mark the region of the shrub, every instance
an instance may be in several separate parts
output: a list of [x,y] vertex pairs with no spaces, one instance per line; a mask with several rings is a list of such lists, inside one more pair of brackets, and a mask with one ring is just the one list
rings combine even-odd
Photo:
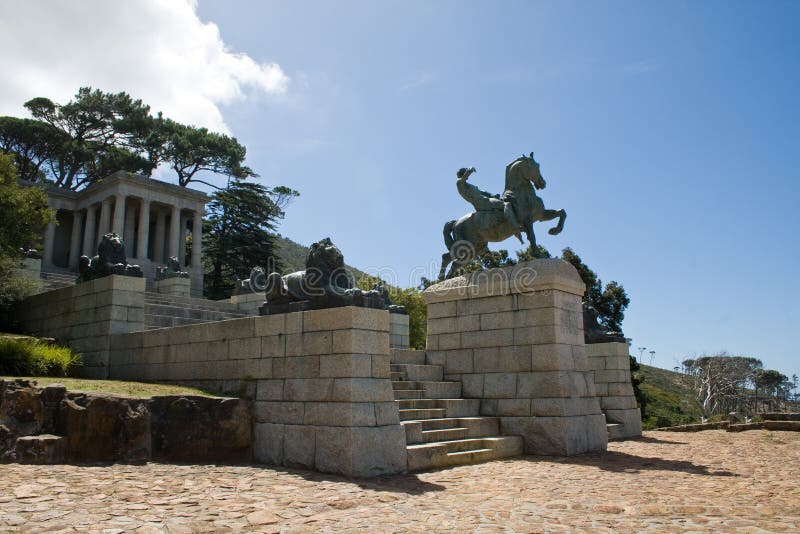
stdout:
[[23,376],[71,376],[81,364],[81,356],[75,353],[69,348],[52,344],[45,341],[32,338],[12,337],[0,337],[0,375]]

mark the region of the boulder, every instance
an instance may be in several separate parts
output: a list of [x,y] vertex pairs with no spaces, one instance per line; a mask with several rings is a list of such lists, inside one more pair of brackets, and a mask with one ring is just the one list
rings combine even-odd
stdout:
[[150,437],[149,412],[147,408],[147,400],[128,397],[97,394],[67,393],[60,405],[56,433],[65,437],[65,451],[68,461],[101,461],[144,462],[148,460],[150,455]]
[[41,430],[44,414],[44,407],[37,388],[28,381],[20,380],[5,382],[0,400],[0,424],[4,425],[12,433],[18,436],[24,436],[38,434]]
[[49,434],[41,434],[34,436],[25,436],[17,439],[15,448],[16,460],[18,463],[29,464],[53,464],[64,463],[65,459],[65,438]]
[[248,403],[241,399],[180,395],[153,397],[148,403],[151,414],[152,456],[153,460],[183,462],[250,462],[252,458],[252,417]]

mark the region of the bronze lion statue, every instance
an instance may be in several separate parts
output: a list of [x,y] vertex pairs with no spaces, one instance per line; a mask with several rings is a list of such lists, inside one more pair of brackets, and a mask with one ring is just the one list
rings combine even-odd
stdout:
[[364,291],[353,287],[353,281],[346,269],[343,255],[328,237],[311,245],[306,261],[306,269],[282,276],[274,271],[266,277],[266,303],[261,308],[261,314],[277,313],[342,306],[358,306],[376,308],[383,308],[383,299],[380,291]]
[[141,266],[128,264],[125,253],[123,243],[118,234],[114,233],[108,233],[103,235],[98,246],[98,254],[91,259],[87,256],[81,256],[79,262],[79,272],[78,281],[87,281],[115,274],[119,275],[137,277],[143,277]]

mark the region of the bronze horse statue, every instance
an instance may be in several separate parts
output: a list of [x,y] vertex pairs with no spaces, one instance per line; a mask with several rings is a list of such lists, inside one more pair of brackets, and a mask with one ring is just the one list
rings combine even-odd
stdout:
[[552,236],[562,232],[567,213],[562,209],[554,210],[545,208],[542,200],[536,195],[535,189],[545,189],[546,183],[540,172],[540,167],[532,153],[528,156],[524,155],[511,162],[506,168],[504,192],[502,196],[503,201],[511,204],[519,227],[515,227],[503,211],[479,209],[456,220],[447,221],[443,229],[444,241],[448,251],[443,254],[439,279],[444,280],[448,265],[453,264],[447,277],[451,277],[458,268],[468,264],[488,251],[488,242],[501,242],[523,230],[533,251],[536,247],[536,240],[533,228],[533,222],[548,221],[558,218],[558,224],[548,231]]

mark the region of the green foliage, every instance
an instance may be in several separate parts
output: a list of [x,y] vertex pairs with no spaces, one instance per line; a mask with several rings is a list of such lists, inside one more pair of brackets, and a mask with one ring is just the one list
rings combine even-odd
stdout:
[[124,93],[107,93],[83,86],[73,100],[65,104],[58,104],[45,97],[34,98],[24,104],[35,118],[0,117],[0,150],[14,155],[23,179],[40,182],[46,179],[61,187],[77,189],[93,183],[118,170],[122,170],[149,176],[160,163],[166,163],[175,171],[180,185],[185,186],[194,181],[199,182],[200,172],[207,172],[243,179],[257,175],[244,164],[246,150],[236,139],[201,128],[177,123],[159,114],[155,117],[150,114],[150,107]]
[[20,249],[24,247],[37,248],[43,227],[49,222],[54,220],[54,211],[48,207],[46,197],[43,190],[37,187],[19,188],[16,169],[11,156],[0,153],[0,230],[0,294],[0,314],[4,315],[15,303],[32,294],[36,288],[32,282],[16,275],[15,268],[19,267]]
[[226,188],[215,193],[207,207],[207,216],[204,222],[204,261],[207,267],[205,278],[205,294],[207,298],[216,299],[227,298],[231,293],[237,278],[247,278],[253,267],[260,266],[268,272],[281,270],[280,261],[276,253],[274,230],[276,222],[284,216],[284,212],[274,198],[274,191],[260,184],[233,179]]
[[737,409],[741,404],[741,400],[745,395],[745,387],[759,372],[762,366],[762,361],[752,357],[732,356],[723,351],[720,355],[710,356],[704,356],[694,359],[688,359],[682,362],[688,374],[692,379],[696,401],[706,417],[719,413],[725,413]]
[[530,261],[536,259],[542,259],[551,258],[551,254],[549,252],[545,247],[541,245],[537,245],[535,249],[531,249],[531,246],[523,250],[517,251],[517,262]]
[[595,308],[604,327],[610,331],[621,332],[624,318],[624,312],[630,303],[630,300],[622,285],[614,281],[610,282],[603,287],[602,282],[595,272],[590,269],[572,249],[566,247],[562,252],[562,259],[570,263],[575,267],[586,287],[585,302]]
[[363,290],[371,290],[377,282],[382,282],[388,288],[390,300],[392,304],[405,307],[409,317],[409,321],[410,347],[414,349],[425,349],[427,328],[427,306],[421,294],[421,289],[415,288],[401,289],[387,284],[378,278],[364,274],[362,274],[356,283],[357,287]]
[[54,345],[34,338],[14,337],[0,337],[0,375],[21,376],[70,376],[81,364],[81,356],[73,352],[70,348]]
[[11,156],[0,154],[0,229],[0,256],[9,257],[18,257],[21,247],[37,245],[40,238],[41,231],[47,223],[54,220],[54,211],[48,207],[46,196],[43,190],[36,187],[20,188],[17,181],[17,172]]
[[242,180],[257,176],[252,170],[243,165],[246,153],[245,147],[239,144],[237,140],[226,135],[210,132],[206,129],[183,125],[167,119],[157,123],[162,131],[156,134],[162,137],[161,156],[176,173],[179,185],[186,186],[192,181],[201,181],[196,178],[198,172],[205,171],[228,176]]
[[14,269],[18,267],[18,260],[0,256],[0,321],[4,321],[7,314],[12,311],[13,306],[17,303],[34,294],[37,289],[37,284],[32,280],[17,275]]

